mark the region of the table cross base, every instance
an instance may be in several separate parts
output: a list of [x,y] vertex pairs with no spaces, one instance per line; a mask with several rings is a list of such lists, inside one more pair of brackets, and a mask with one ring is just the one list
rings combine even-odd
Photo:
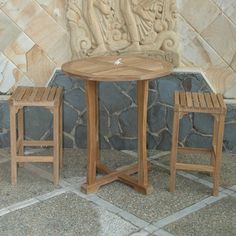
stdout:
[[81,186],[81,190],[86,193],[92,193],[97,191],[100,186],[110,183],[117,180],[122,182],[132,187],[137,191],[144,194],[148,194],[152,193],[153,189],[154,188],[150,185],[145,186],[139,183],[138,182],[137,178],[136,178],[130,175],[137,173],[138,171],[138,163],[121,167],[116,169],[114,169],[110,168],[100,162],[98,163],[97,164],[97,169],[98,171],[106,174],[107,175],[96,178],[95,182],[91,184],[86,183]]

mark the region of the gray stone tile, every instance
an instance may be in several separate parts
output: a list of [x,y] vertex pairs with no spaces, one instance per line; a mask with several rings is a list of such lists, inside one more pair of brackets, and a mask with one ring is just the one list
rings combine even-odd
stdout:
[[0,235],[35,235],[33,236],[42,235],[90,235],[88,236],[97,235],[128,235],[137,231],[138,229],[118,216],[95,206],[94,204],[81,198],[75,194],[71,193],[67,193],[34,205],[2,216],[0,222]]
[[235,235],[236,229],[236,199],[231,197],[223,199],[196,212],[181,219],[163,228],[174,235],[178,236],[197,235],[206,236],[210,235],[219,236],[223,235],[228,236]]
[[[236,171],[235,173],[236,165],[236,154],[224,153],[222,155],[221,176],[220,178],[221,186],[227,188],[228,188],[236,184]],[[204,164],[208,164],[210,163],[210,159],[209,155],[189,154],[179,154],[178,157],[178,161],[182,161],[188,163]],[[212,178],[209,174],[201,172],[192,172],[186,171],[186,173],[190,173],[198,177],[208,181],[212,183]],[[171,156],[167,155],[166,156],[159,158],[158,161],[169,166],[170,161],[169,157]]]
[[150,223],[166,217],[179,210],[189,206],[203,199],[206,195],[210,196],[212,190],[204,186],[189,180],[180,176],[177,177],[177,189],[175,193],[171,193],[167,191],[169,175],[168,171],[152,165],[149,175],[149,179],[154,188],[153,194],[147,195],[143,195],[137,192],[130,187],[118,182],[114,182],[104,186],[100,188],[98,192],[98,196],[110,202],[128,212]]
[[[73,183],[80,182],[82,177],[85,177],[87,172],[87,150],[85,149],[64,149],[63,158],[63,167],[61,173],[61,178],[69,182],[69,183]],[[135,161],[137,158],[133,157],[130,155],[126,153],[121,152],[114,150],[102,150],[101,153],[101,159],[104,163],[113,168],[117,168],[123,165],[127,165]],[[35,163],[34,165],[43,169],[46,170],[51,173],[52,171],[52,164],[42,163],[44,164]],[[50,151],[48,150],[47,150],[43,152],[45,154]]]
[[2,158],[3,159],[8,158],[10,159],[10,152],[9,148],[0,148],[0,162]]
[[30,172],[25,168],[24,167],[18,168],[18,176],[17,180],[18,182],[16,186],[11,185],[10,178],[11,171],[10,170],[10,160],[9,162],[1,163],[0,166],[0,202],[0,208],[6,207],[13,204],[17,203],[17,202],[26,200],[45,193],[53,191],[55,189],[59,188],[58,186],[54,186],[52,182],[48,180],[38,176],[37,174]]

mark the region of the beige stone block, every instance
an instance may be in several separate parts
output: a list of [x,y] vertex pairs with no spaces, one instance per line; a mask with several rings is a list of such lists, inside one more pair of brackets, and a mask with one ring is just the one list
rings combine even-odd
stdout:
[[14,64],[0,52],[0,92],[4,93],[8,93],[10,90],[14,85],[16,81],[16,77],[18,73],[18,71]]
[[224,97],[230,99],[234,98],[235,100],[236,96],[236,72],[232,70],[231,69],[230,67],[229,70],[228,76],[225,80],[225,86]]
[[234,0],[213,0],[220,8],[224,13],[225,14],[234,22],[235,25],[236,23],[236,1]]
[[27,62],[26,53],[34,46],[34,42],[24,33],[22,32],[17,39],[10,44],[8,46],[5,50],[4,52],[7,57],[23,72],[27,72]]
[[215,90],[216,92],[224,94],[231,86],[235,84],[235,82],[236,82],[234,77],[235,75],[234,71],[232,69],[228,67],[216,66],[212,66],[204,71],[207,78],[210,83]]
[[35,1],[31,0],[8,0],[4,5],[2,8],[2,9],[18,26],[24,30],[27,26],[27,25],[31,23],[32,18],[41,10],[41,8]]
[[40,5],[43,8],[55,19],[57,23],[64,27],[66,30],[67,26],[66,13],[67,5],[67,1],[65,0],[36,0]]
[[219,9],[212,1],[208,0],[177,0],[178,4],[179,11],[182,16],[199,32],[201,32],[209,26],[216,18],[220,13]]
[[188,44],[195,38],[197,33],[195,29],[181,16],[179,16],[177,20],[177,32],[179,36],[181,43],[180,42],[180,47],[182,47]]
[[[234,55],[230,64],[230,65],[235,72],[236,72],[236,50],[234,54]],[[236,78],[235,77],[235,79],[236,79]]]
[[182,60],[185,64],[186,65],[191,66],[198,67],[204,70],[208,69],[212,66],[223,67],[228,67],[226,63],[224,61],[210,46],[191,26],[191,25],[182,18],[180,18],[178,22],[178,32],[180,35],[180,45],[181,43],[180,51]]
[[19,79],[20,80],[16,82],[15,87],[20,86],[31,86],[29,87],[35,86],[35,83],[26,76],[24,75],[23,77]]
[[210,44],[225,61],[229,64],[232,62],[236,49],[236,26],[231,23],[224,15],[221,15],[210,25],[206,28],[202,34],[202,35],[206,41]]
[[68,34],[69,33],[64,33],[58,40],[58,41],[54,43],[50,49],[49,48],[47,53],[48,55],[57,65],[59,67],[64,63],[71,60],[72,58],[70,43],[70,38]]
[[0,50],[4,50],[7,46],[9,44],[17,37],[20,33],[21,32],[19,28],[18,29],[14,22],[10,20],[4,12],[0,9]]
[[50,59],[41,48],[40,49],[38,45],[35,45],[31,50],[27,52],[26,56],[27,60],[27,66],[28,64],[27,71],[27,75],[32,81],[36,86],[45,86],[49,80],[56,66],[56,64],[52,61]]
[[62,51],[65,49],[61,48],[55,48],[55,46],[60,39],[64,37],[64,35],[68,33],[61,26],[57,24],[53,18],[48,15],[44,10],[41,10],[39,14],[32,18],[30,23],[25,30],[25,32],[35,43],[39,45],[40,48],[48,54],[50,54],[52,50],[57,50]]

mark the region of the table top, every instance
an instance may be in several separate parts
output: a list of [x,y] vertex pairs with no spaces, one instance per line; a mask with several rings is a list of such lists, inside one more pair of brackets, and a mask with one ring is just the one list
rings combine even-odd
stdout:
[[82,80],[103,81],[122,81],[145,80],[149,80],[164,76],[170,74],[171,70],[173,69],[173,65],[167,62],[158,59],[154,59],[137,54],[132,55],[106,56],[94,57],[72,61],[66,63],[62,65],[62,70],[67,73],[74,76],[79,76]]

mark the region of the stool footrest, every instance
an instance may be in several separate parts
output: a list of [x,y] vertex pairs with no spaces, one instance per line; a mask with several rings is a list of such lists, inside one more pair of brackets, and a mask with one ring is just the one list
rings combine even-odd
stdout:
[[16,156],[16,159],[15,157],[16,162],[53,162],[53,156]]
[[49,140],[37,140],[39,141],[35,140],[31,141],[32,140],[25,140],[22,142],[23,146],[52,146],[52,147],[54,146],[53,141]]
[[208,153],[208,154],[212,153],[212,149],[208,148],[200,148],[184,147],[179,147],[177,148],[178,152],[183,153],[192,153],[190,154],[195,153]]
[[204,165],[196,164],[192,164],[180,163],[176,163],[176,169],[183,170],[197,171],[208,172],[213,172],[214,170],[213,166]]

